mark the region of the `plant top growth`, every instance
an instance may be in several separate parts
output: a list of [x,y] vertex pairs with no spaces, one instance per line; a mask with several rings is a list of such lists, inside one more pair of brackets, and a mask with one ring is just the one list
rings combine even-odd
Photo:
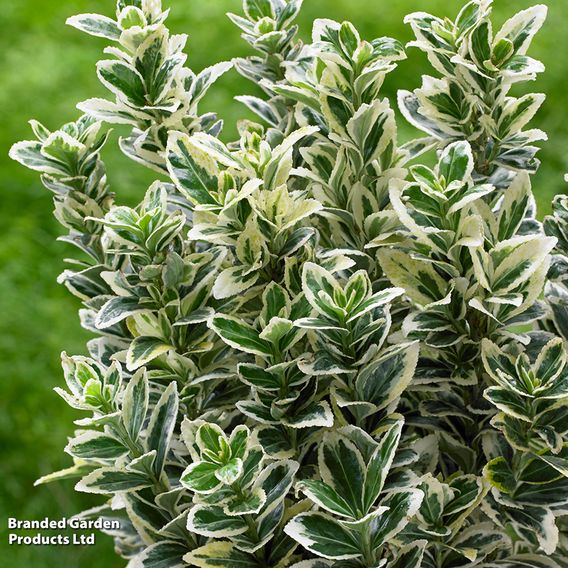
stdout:
[[[555,199],[554,215],[539,223],[530,178],[538,169],[537,148],[547,135],[529,124],[546,97],[539,93],[516,96],[517,84],[535,80],[545,67],[529,55],[531,43],[547,17],[541,4],[512,16],[501,28],[491,24],[491,0],[472,0],[449,18],[418,12],[406,17],[416,39],[406,46],[391,37],[363,38],[351,23],[316,19],[310,44],[299,41],[295,22],[302,0],[244,0],[242,13],[228,15],[250,47],[250,56],[194,72],[187,65],[186,36],[170,33],[161,0],[118,0],[115,15],[82,14],[67,21],[78,30],[109,40],[96,72],[109,95],[80,102],[81,118],[54,131],[32,120],[34,140],[15,143],[10,156],[41,174],[42,184],[54,194],[55,216],[67,232],[60,239],[76,248],[59,280],[81,301],[80,322],[93,336],[86,356],[62,356],[65,385],[54,389],[79,415],[65,451],[73,459],[70,468],[44,476],[39,484],[74,477],[77,490],[101,495],[101,506],[80,514],[80,519],[120,519],[120,530],[112,531],[117,552],[134,568],[222,567],[227,568],[568,568],[568,561],[568,249],[568,197]],[[156,179],[135,209],[117,202],[100,153],[110,134],[108,124],[129,125],[119,147],[133,161],[156,172]],[[239,73],[261,88],[237,98],[257,119],[238,122],[239,140],[224,143],[220,115],[200,112],[200,103],[224,73]],[[396,103],[382,96],[381,87],[388,74],[395,82],[397,63],[424,51],[430,66],[418,90],[400,90]],[[418,133],[410,142],[398,142],[394,104]]]

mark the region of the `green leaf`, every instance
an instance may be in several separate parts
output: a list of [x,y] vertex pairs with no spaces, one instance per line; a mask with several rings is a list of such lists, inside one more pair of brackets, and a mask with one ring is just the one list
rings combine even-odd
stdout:
[[86,149],[85,145],[64,131],[57,131],[50,134],[48,138],[42,143],[41,153],[48,158],[52,159],[61,164],[70,175],[77,174],[77,169],[79,161]]
[[297,516],[287,524],[284,530],[289,536],[301,544],[304,548],[320,557],[338,560],[344,560],[357,558],[361,555],[359,543],[355,534],[331,517],[320,513],[305,513]]
[[213,205],[217,203],[216,198],[211,194],[218,191],[218,169],[214,161],[205,153],[193,145],[190,137],[183,133],[173,131],[168,138],[167,155],[167,168],[172,179],[181,192],[194,204],[208,204]]
[[215,474],[219,467],[218,464],[207,462],[197,462],[190,465],[184,472],[180,480],[183,486],[197,493],[211,493],[215,491],[220,487],[221,483]]
[[555,520],[555,515],[550,509],[542,507],[524,506],[513,513],[512,518],[515,528],[521,528],[533,532],[536,536],[541,549],[548,555],[553,554],[557,549],[559,538],[559,532]]
[[216,315],[211,321],[210,327],[230,346],[241,351],[260,356],[270,356],[272,353],[271,346],[269,342],[260,338],[260,334],[251,326],[245,322],[233,316],[221,315]]
[[422,491],[415,489],[410,489],[392,493],[381,502],[381,507],[388,507],[388,510],[383,513],[373,524],[372,544],[376,548],[389,541],[405,527],[420,508],[424,495]]
[[566,367],[567,357],[563,342],[560,338],[556,338],[547,343],[540,352],[533,366],[535,375],[543,385],[555,380]]
[[514,44],[515,54],[524,55],[527,51],[534,36],[542,26],[547,16],[547,6],[540,4],[519,12],[511,18],[507,20],[495,37],[494,43],[497,43],[504,38],[508,39]]
[[232,62],[220,62],[204,69],[196,76],[192,84],[191,93],[192,101],[192,105],[196,105],[205,95],[211,86],[224,74],[232,68],[233,64]]
[[97,65],[97,72],[100,80],[111,92],[120,97],[125,97],[135,104],[142,106],[146,103],[144,98],[146,91],[143,77],[136,69],[124,62],[113,60],[107,60],[105,61],[99,61]]
[[491,485],[500,491],[506,494],[510,494],[515,490],[517,483],[513,472],[507,460],[503,457],[497,457],[490,461],[484,468],[484,475]]
[[213,541],[189,553],[184,557],[184,561],[191,566],[195,566],[199,568],[225,568],[230,566],[232,568],[260,568],[261,566],[257,560],[253,555],[240,551],[230,541]]
[[525,216],[530,200],[530,179],[528,173],[524,172],[519,172],[514,179],[505,193],[502,205],[500,209],[498,223],[498,238],[500,241],[512,238],[516,233]]
[[176,424],[179,401],[178,403],[177,382],[172,382],[165,390],[156,405],[152,413],[148,427],[148,435],[147,442],[148,450],[156,450],[156,458],[154,464],[154,470],[158,478],[161,474],[166,458],[172,436]]
[[500,243],[490,252],[495,267],[491,282],[491,290],[493,294],[505,294],[513,290],[522,283],[527,281],[538,269],[557,243],[555,238],[542,237],[538,235],[530,235],[525,237],[517,237]]
[[496,387],[489,387],[484,391],[483,396],[500,410],[508,415],[528,423],[532,422],[531,415],[531,410],[524,397],[506,388]]
[[453,182],[466,182],[470,177],[473,170],[473,158],[471,148],[469,143],[460,141],[451,144],[444,149],[439,161],[438,174],[444,177],[448,185]]
[[141,336],[135,338],[128,349],[126,360],[128,371],[134,371],[152,361],[161,355],[173,349],[171,345],[167,344],[161,339],[154,337]]
[[255,489],[253,492],[229,499],[231,500],[225,504],[224,509],[225,512],[230,515],[245,515],[258,514],[265,504],[266,500],[266,495],[262,489]]
[[341,289],[333,275],[322,267],[308,261],[304,266],[302,276],[302,288],[308,302],[322,315],[327,315],[332,317],[336,315],[336,309],[333,301],[334,295]]
[[94,36],[119,41],[122,32],[115,21],[103,15],[87,13],[74,16],[67,19],[66,23],[71,26],[79,30]]
[[396,286],[403,288],[408,296],[418,304],[425,305],[441,300],[445,297],[448,284],[435,270],[432,264],[413,259],[408,253],[399,250],[381,249],[378,253],[379,262],[388,279]]
[[65,171],[60,163],[41,154],[42,144],[36,141],[23,141],[15,144],[11,147],[9,154],[10,158],[18,162],[27,168],[44,173],[49,174],[61,175]]
[[224,299],[232,297],[242,293],[251,288],[257,281],[259,277],[259,271],[253,270],[248,266],[235,266],[226,269],[220,273],[215,282],[213,289],[213,294],[216,299]]
[[265,289],[262,296],[263,300],[263,310],[262,308],[261,316],[264,322],[269,322],[274,317],[285,317],[285,315],[290,308],[290,299],[286,290],[277,283],[272,281],[268,285]]
[[229,168],[234,168],[238,170],[242,169],[242,165],[226,146],[218,139],[208,134],[200,132],[191,136],[191,141],[192,147],[200,151],[202,156],[209,156],[209,158]]
[[118,296],[105,303],[98,313],[94,323],[98,329],[105,329],[112,326],[128,317],[132,314],[147,310],[147,308],[138,304],[139,300],[135,297],[130,297]]
[[127,430],[132,440],[137,440],[145,420],[149,401],[149,391],[147,378],[144,371],[140,370],[132,377],[127,386],[124,395],[122,406],[122,419]]
[[417,541],[411,544],[402,547],[391,564],[388,564],[388,568],[420,568],[422,565],[422,561],[427,541],[423,540],[424,541]]
[[383,489],[386,478],[392,465],[401,435],[403,422],[399,421],[386,432],[382,437],[378,446],[371,457],[367,465],[367,470],[364,489],[364,510],[368,511],[374,504]]
[[245,13],[252,21],[257,21],[263,18],[274,18],[275,14],[273,10],[273,6],[271,0],[244,0],[243,5]]
[[[528,94],[516,99],[512,99],[509,103],[505,105],[504,109],[498,124],[499,132],[504,139],[509,135],[514,135],[530,122],[544,102],[546,97],[542,94]],[[530,184],[530,180],[526,182]]]
[[347,124],[347,131],[364,159],[365,163],[369,163],[373,160],[379,158],[381,154],[396,135],[396,126],[394,114],[387,101],[377,99],[370,104],[362,104]]
[[285,419],[285,424],[290,427],[295,429],[304,428],[309,428],[318,427],[323,428],[332,427],[334,422],[333,413],[327,401],[313,402],[293,416]]
[[221,427],[213,423],[204,423],[198,427],[195,441],[202,453],[208,452],[209,455],[213,455],[220,456],[227,447],[225,434]]
[[351,57],[359,46],[360,38],[358,33],[354,26],[349,22],[343,22],[339,30],[339,40],[346,54]]
[[148,546],[140,555],[136,557],[136,561],[141,568],[184,568],[185,564],[183,558],[186,553],[187,555],[188,548],[174,541],[165,540]]
[[236,516],[230,516],[225,513],[222,508],[218,506],[196,505],[189,511],[187,529],[204,537],[222,538],[235,536],[244,533],[248,530],[248,526],[243,518]]
[[347,501],[330,486],[318,480],[306,480],[299,483],[297,487],[302,492],[317,505],[332,513],[354,519],[357,517],[357,511],[353,511]]
[[117,439],[101,432],[93,431],[88,431],[72,439],[65,448],[66,452],[78,459],[115,460],[127,454],[130,450]]
[[299,464],[291,460],[282,460],[274,462],[264,469],[255,482],[255,489],[261,488],[266,496],[266,499],[262,513],[266,514],[270,511],[275,510],[288,493],[293,484],[295,475],[299,468]]
[[83,478],[75,487],[76,491],[88,493],[103,494],[103,495],[121,492],[137,491],[144,488],[152,485],[152,481],[148,476],[138,472],[123,470],[109,467],[97,469]]
[[366,468],[362,455],[355,445],[347,438],[337,433],[327,432],[324,436],[323,443],[319,445],[318,460],[320,474],[324,482],[332,488],[344,499],[352,511],[359,512],[361,517],[367,512],[362,510],[362,501],[364,489]]
[[418,360],[419,352],[419,342],[414,342],[395,346],[386,350],[379,358],[371,362],[361,370],[356,380],[356,389],[360,400],[374,404],[379,409],[385,408],[399,397],[412,381]]
[[216,478],[220,480],[224,485],[230,485],[236,481],[240,476],[242,472],[243,466],[243,461],[239,458],[234,458],[229,461],[217,469],[215,473]]

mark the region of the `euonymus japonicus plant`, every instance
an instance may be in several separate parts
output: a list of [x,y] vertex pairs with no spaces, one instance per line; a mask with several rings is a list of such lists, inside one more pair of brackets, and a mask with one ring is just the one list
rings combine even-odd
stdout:
[[[380,87],[406,53],[398,40],[362,38],[352,23],[316,20],[311,43],[300,42],[295,24],[301,0],[244,0],[243,13],[230,15],[254,54],[195,73],[186,66],[184,35],[170,35],[160,0],[118,0],[115,17],[86,14],[68,20],[75,28],[110,41],[96,72],[111,96],[78,104],[85,116],[52,132],[33,120],[34,140],[15,144],[11,157],[41,174],[43,184],[54,193],[55,215],[68,232],[63,240],[76,246],[76,255],[60,279],[81,302],[80,321],[93,335],[86,356],[62,356],[66,387],[55,389],[69,405],[83,413],[65,450],[74,459],[71,468],[43,477],[39,483],[75,477],[77,490],[103,495],[102,505],[81,515],[120,518],[121,529],[113,532],[117,551],[133,567],[318,568],[566,568],[568,564],[568,258],[568,203],[561,196],[543,225],[537,219],[530,177],[538,168],[536,143],[546,135],[527,126],[545,98],[539,94],[515,95],[515,84],[534,79],[544,67],[528,55],[530,44],[545,19],[546,7],[529,8],[493,30],[490,0],[471,0],[453,20],[419,12],[407,18],[417,39],[408,45],[424,51],[434,71],[416,91],[400,91],[399,107],[405,118],[425,133],[403,144],[398,141],[395,113]],[[108,137],[107,123],[129,125],[132,131],[119,142],[124,154],[160,175],[135,209],[115,204],[100,153]],[[262,88],[237,98],[259,117],[239,124],[239,140],[227,142],[215,115],[199,113],[198,102],[230,66]]]

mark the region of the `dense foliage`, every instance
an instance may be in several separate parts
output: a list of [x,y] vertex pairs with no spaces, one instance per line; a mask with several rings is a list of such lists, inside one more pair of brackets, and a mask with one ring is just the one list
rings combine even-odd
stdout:
[[[82,301],[81,324],[94,334],[87,357],[62,355],[66,389],[55,389],[70,406],[86,413],[66,448],[74,465],[39,482],[78,477],[76,490],[105,495],[106,503],[82,516],[120,518],[122,529],[113,532],[117,550],[133,567],[456,568],[568,567],[568,362],[563,341],[568,338],[568,201],[561,196],[544,224],[537,222],[530,175],[538,169],[537,146],[547,135],[527,127],[545,98],[540,94],[512,95],[514,84],[535,79],[544,67],[526,54],[547,13],[542,5],[520,12],[493,32],[490,0],[472,0],[452,20],[418,12],[407,17],[417,39],[409,45],[425,52],[436,76],[425,76],[420,90],[399,92],[402,115],[426,135],[399,145],[394,111],[380,93],[383,80],[406,54],[395,38],[364,40],[350,23],[316,20],[311,45],[300,43],[294,23],[302,0],[244,0],[244,14],[229,14],[256,55],[194,73],[186,67],[185,36],[170,35],[160,0],[118,0],[115,18],[87,13],[69,19],[71,26],[113,42],[96,69],[110,99],[91,99],[77,105],[86,115],[54,132],[32,120],[36,140],[15,144],[11,157],[42,174],[42,183],[54,193],[55,214],[79,252],[59,280]],[[109,137],[103,123],[130,124],[132,133],[119,142],[124,154],[160,175],[136,209],[116,205],[99,152]],[[223,123],[213,114],[199,114],[198,105],[217,78],[232,68],[263,88],[264,97],[238,97],[261,122],[241,121],[238,140],[227,145],[218,138]],[[431,168],[420,164],[422,156],[437,163]]]

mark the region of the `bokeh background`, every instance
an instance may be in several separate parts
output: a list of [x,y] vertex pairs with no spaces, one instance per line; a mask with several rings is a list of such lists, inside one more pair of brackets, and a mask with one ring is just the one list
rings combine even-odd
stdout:
[[[34,488],[33,483],[39,476],[70,465],[70,458],[61,451],[77,417],[51,389],[62,382],[58,355],[63,349],[72,354],[84,353],[88,334],[81,330],[76,315],[79,303],[58,286],[55,279],[62,268],[67,246],[55,241],[61,230],[52,217],[51,196],[41,185],[37,176],[6,158],[10,145],[31,135],[26,121],[35,117],[52,129],[79,116],[74,104],[84,99],[105,94],[95,75],[95,64],[107,42],[92,38],[63,25],[68,16],[83,12],[113,13],[113,0],[2,0],[0,12],[0,142],[0,432],[0,565],[7,568],[25,567],[110,568],[124,566],[125,562],[114,556],[111,539],[100,534],[96,547],[7,547],[7,516],[29,519],[68,517],[101,501],[74,493],[71,483],[60,483]],[[566,189],[562,174],[568,171],[568,0],[549,0],[550,12],[548,22],[533,44],[532,55],[545,62],[548,72],[527,88],[546,93],[548,98],[533,125],[548,132],[550,139],[541,153],[543,164],[533,183],[542,216],[549,212],[552,196]],[[461,0],[306,0],[300,20],[301,35],[308,39],[314,18],[321,17],[352,21],[367,40],[387,34],[406,42],[411,39],[410,30],[403,23],[404,14],[420,10],[454,17],[461,5]],[[189,64],[197,71],[218,61],[249,54],[249,49],[224,14],[228,11],[240,12],[240,0],[164,0],[172,9],[169,26],[176,33],[189,33]],[[141,198],[154,175],[129,162],[111,142],[105,152],[111,185],[122,203],[134,204]],[[207,110],[216,110],[227,121],[223,137],[231,140],[236,134],[235,121],[247,115],[233,99],[235,95],[255,92],[255,87],[232,71],[211,90],[205,106]],[[416,50],[410,50],[408,59],[387,80],[383,92],[394,101],[397,88],[413,89],[421,83],[421,75],[430,71],[423,56]],[[511,14],[532,4],[529,0],[495,0],[495,20],[500,24]],[[415,133],[401,119],[400,138],[407,139]]]

